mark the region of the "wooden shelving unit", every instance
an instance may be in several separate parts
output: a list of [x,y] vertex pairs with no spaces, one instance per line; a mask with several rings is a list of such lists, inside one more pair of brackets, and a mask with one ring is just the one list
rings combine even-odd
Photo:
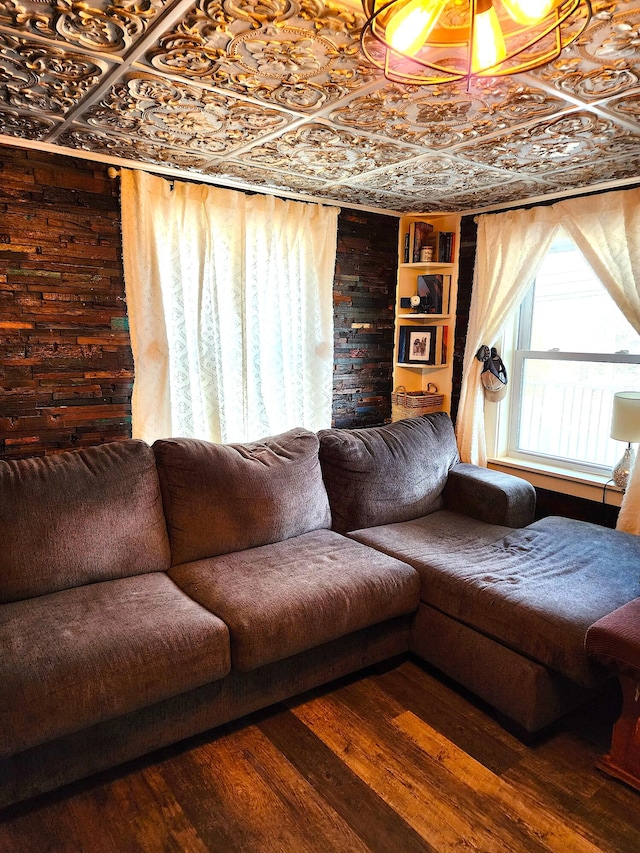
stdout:
[[[444,398],[441,409],[450,412],[452,377],[452,365],[457,295],[459,239],[460,235],[460,216],[455,214],[440,215],[426,214],[417,214],[401,218],[399,233],[399,259],[395,314],[395,339],[393,381],[394,390],[403,385],[409,391],[426,390],[428,383],[434,383]],[[434,261],[427,263],[404,262],[405,236],[409,231],[411,223],[416,221],[430,222],[436,231],[454,232],[453,256],[452,263],[439,263]],[[445,363],[435,365],[398,361],[400,327],[441,326],[446,327]],[[441,274],[451,276],[448,312],[443,314],[417,313],[411,308],[402,307],[401,300],[417,295],[418,289],[418,275]]]

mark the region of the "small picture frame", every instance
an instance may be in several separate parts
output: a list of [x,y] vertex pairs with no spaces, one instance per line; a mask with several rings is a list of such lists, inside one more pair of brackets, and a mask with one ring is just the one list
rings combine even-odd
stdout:
[[435,338],[431,327],[411,328],[407,331],[405,361],[408,363],[433,363],[435,352]]
[[420,326],[408,325],[399,327],[398,352],[400,363],[413,364],[438,365],[444,363],[443,352],[443,326]]

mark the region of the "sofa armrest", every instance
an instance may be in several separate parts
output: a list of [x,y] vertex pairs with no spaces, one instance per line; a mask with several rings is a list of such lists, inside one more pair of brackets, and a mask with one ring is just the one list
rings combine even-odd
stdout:
[[533,522],[536,498],[535,490],[530,483],[518,477],[466,463],[459,463],[450,469],[443,494],[445,508],[471,516],[485,522],[515,528],[523,527]]

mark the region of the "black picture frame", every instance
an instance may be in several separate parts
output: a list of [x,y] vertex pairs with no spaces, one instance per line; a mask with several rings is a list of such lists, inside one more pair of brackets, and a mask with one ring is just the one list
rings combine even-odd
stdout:
[[415,364],[436,365],[438,326],[426,326],[404,325],[399,327],[399,362],[409,364]]

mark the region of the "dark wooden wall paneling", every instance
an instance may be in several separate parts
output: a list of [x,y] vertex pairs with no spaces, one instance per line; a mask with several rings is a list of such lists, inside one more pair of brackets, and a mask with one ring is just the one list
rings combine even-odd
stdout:
[[455,423],[458,410],[463,372],[463,362],[469,318],[475,261],[475,255],[477,239],[477,225],[474,217],[468,216],[461,218],[458,281],[458,286],[454,343],[453,372],[451,402],[451,417]]
[[[106,165],[3,146],[0,150],[0,458],[26,457],[126,438],[131,435],[131,397],[133,365],[127,321],[122,263],[118,184],[108,178]],[[390,415],[393,314],[397,257],[397,220],[392,217],[343,210],[339,218],[338,255],[335,284],[335,358],[334,418],[340,426],[362,426],[381,422]]]
[[0,149],[0,457],[9,458],[34,455],[124,438],[130,435],[130,405],[133,365],[127,325],[121,258],[119,202],[116,189],[101,164],[4,147]]
[[397,274],[398,218],[377,214],[343,209],[339,217],[336,269],[334,284],[334,360],[333,421],[336,427],[358,427],[379,424],[390,418],[391,406],[394,311]]

